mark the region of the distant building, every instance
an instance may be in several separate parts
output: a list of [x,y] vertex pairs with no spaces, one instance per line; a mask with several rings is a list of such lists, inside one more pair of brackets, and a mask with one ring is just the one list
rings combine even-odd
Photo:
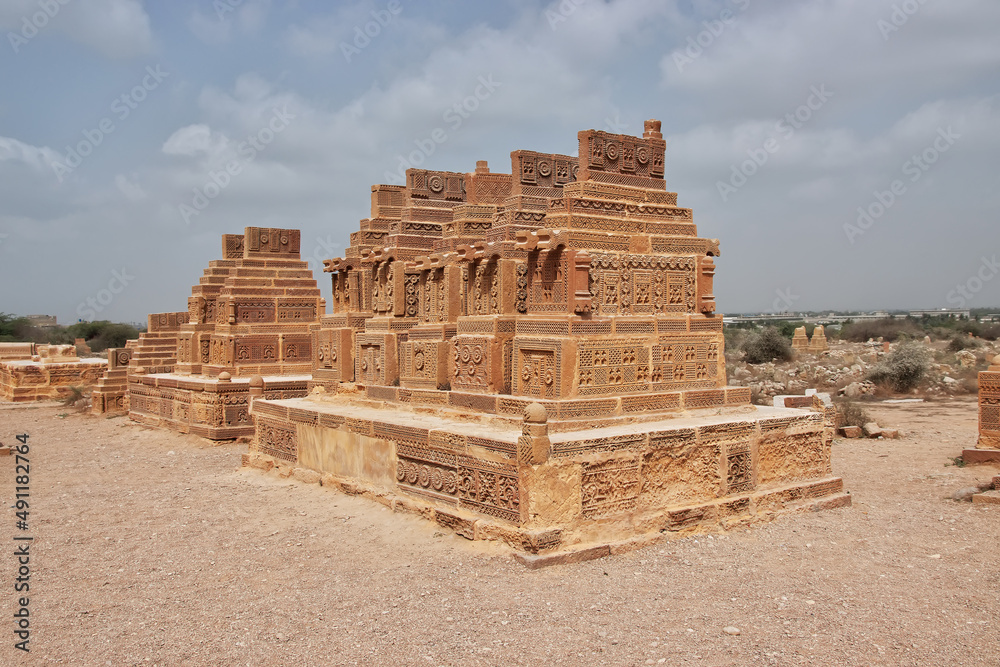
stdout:
[[911,317],[921,317],[926,316],[935,317],[970,318],[970,310],[946,309],[938,309],[936,310],[913,310],[908,312]]
[[33,314],[35,315],[27,315],[26,318],[30,321],[33,326],[42,327],[53,327],[58,326],[56,316]]

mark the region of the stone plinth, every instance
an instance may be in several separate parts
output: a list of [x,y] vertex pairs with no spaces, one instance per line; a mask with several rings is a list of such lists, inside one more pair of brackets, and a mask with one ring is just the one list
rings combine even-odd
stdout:
[[0,344],[0,361],[15,360],[29,360],[37,354],[36,343],[14,343],[4,342]]
[[[214,440],[224,440],[253,435],[254,428],[249,415],[250,377],[224,379],[224,377],[187,376],[177,374],[148,374],[131,377],[127,398],[129,415],[132,420],[151,426],[164,427],[184,433],[190,433]],[[273,376],[264,378],[264,398],[285,399],[305,396],[310,375],[298,376]]]
[[127,404],[131,419],[148,424],[160,425],[218,440],[250,435],[254,428],[248,417],[249,377],[262,374],[266,379],[267,395],[278,398],[305,396],[313,363],[313,337],[308,328],[321,317],[326,306],[308,265],[299,257],[300,235],[299,230],[247,227],[242,235],[230,234],[222,236],[222,259],[210,262],[199,283],[193,287],[186,312],[151,315],[149,331],[141,337],[129,363]]
[[102,359],[86,359],[74,361],[60,361],[55,357],[46,357],[46,361],[18,360],[0,362],[0,399],[17,402],[60,399],[66,396],[70,387],[89,387],[94,385],[102,375],[107,362]]
[[254,400],[252,411],[258,429],[251,449],[258,458],[317,471],[344,488],[366,488],[369,494],[417,504],[423,514],[471,539],[498,539],[520,550],[539,553],[676,532],[747,525],[790,511],[850,505],[841,479],[832,475],[830,456],[831,427],[820,413],[792,409],[745,407],[650,415],[641,424],[621,415],[584,428],[574,419],[575,430],[554,430],[527,409],[524,419],[445,408],[434,411],[397,407],[389,410],[358,395],[284,401]]
[[361,221],[345,257],[326,260],[325,271],[331,274],[333,314],[312,325],[312,385],[325,393],[288,401],[255,400],[251,412],[256,422],[253,456],[322,473],[345,488],[373,488],[373,494],[392,494],[466,536],[502,540],[534,553],[689,528],[747,523],[791,508],[850,503],[829,465],[833,428],[820,411],[751,407],[749,388],[726,387],[723,328],[713,289],[719,240],[699,237],[691,209],[681,208],[663,180],[665,147],[658,121],[647,121],[642,138],[591,130],[578,133],[577,157],[520,150],[511,152],[511,174],[495,174],[482,162],[470,173],[408,169],[405,186],[373,186],[371,217]]

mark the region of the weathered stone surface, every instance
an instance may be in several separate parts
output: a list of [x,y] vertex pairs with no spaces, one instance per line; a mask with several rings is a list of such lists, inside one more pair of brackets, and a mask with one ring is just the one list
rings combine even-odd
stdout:
[[841,433],[844,437],[853,439],[862,437],[862,431],[861,427],[855,426],[845,426],[840,428]]
[[864,424],[862,428],[865,436],[869,438],[876,438],[882,435],[883,431],[881,427],[875,422],[869,422]]
[[974,494],[971,499],[974,504],[983,504],[1000,505],[1000,491],[993,490]]

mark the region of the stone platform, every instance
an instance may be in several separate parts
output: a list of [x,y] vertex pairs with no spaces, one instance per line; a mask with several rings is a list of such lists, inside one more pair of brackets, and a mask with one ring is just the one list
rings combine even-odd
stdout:
[[476,413],[458,408],[409,406],[369,400],[361,392],[287,400],[254,399],[252,413],[258,427],[247,463],[259,467],[288,467],[309,470],[329,484],[416,512],[470,539],[499,540],[527,554],[573,553],[602,555],[611,544],[649,541],[662,533],[722,529],[769,519],[784,512],[850,505],[841,479],[832,475],[829,446],[833,431],[822,411],[749,406],[646,415],[640,421],[629,415],[607,416],[599,427],[577,420],[575,429],[549,433],[544,407],[532,403],[523,416]]
[[[228,373],[218,377],[195,376],[170,373],[131,376],[127,397],[129,415],[132,420],[151,426],[164,427],[184,433],[190,433],[214,440],[232,439],[253,434],[254,426],[249,416],[248,407],[252,378],[244,377],[229,378]],[[263,396],[274,399],[284,399],[305,396],[311,376],[307,375],[258,377],[255,381],[262,382]]]
[[64,362],[53,362],[26,360],[13,360],[0,362],[0,399],[8,401],[19,402],[60,399],[66,396],[70,387],[75,386],[89,387],[96,383],[103,373],[107,363],[105,359],[86,358]]

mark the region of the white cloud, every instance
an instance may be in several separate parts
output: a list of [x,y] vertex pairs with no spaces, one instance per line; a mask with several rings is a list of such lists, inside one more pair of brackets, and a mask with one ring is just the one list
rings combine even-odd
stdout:
[[179,129],[170,136],[163,145],[162,150],[165,154],[184,156],[215,156],[223,152],[228,144],[228,139],[220,133],[212,131],[208,125],[202,124],[194,124]]
[[51,173],[53,163],[62,161],[58,153],[47,147],[37,147],[12,138],[0,136],[0,162],[20,162],[39,172],[49,171]]

